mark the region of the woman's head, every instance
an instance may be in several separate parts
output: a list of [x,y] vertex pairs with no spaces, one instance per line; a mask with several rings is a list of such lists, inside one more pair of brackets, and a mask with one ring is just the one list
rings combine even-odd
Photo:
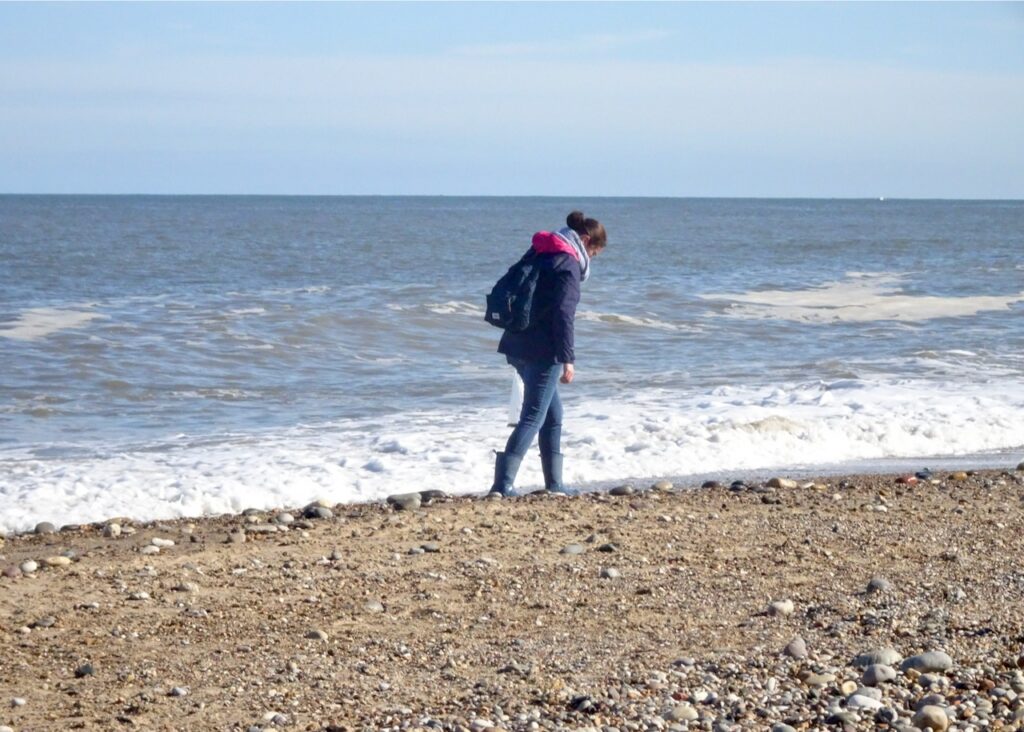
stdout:
[[591,257],[602,250],[607,244],[607,235],[604,227],[597,219],[588,218],[580,211],[573,211],[567,216],[566,225],[580,236]]

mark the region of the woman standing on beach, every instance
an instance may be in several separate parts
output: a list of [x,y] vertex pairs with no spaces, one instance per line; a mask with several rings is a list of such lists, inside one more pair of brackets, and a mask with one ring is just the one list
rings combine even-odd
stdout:
[[542,315],[523,332],[505,331],[497,349],[517,371],[523,382],[524,396],[519,421],[508,439],[504,452],[496,452],[495,475],[491,493],[510,494],[520,463],[537,434],[546,490],[564,492],[560,446],[563,409],[558,392],[558,383],[570,384],[574,377],[574,319],[582,282],[588,278],[590,260],[604,249],[608,241],[603,225],[579,211],[572,211],[566,219],[567,226],[555,232],[540,231],[532,239],[532,250],[538,257],[540,272],[535,295],[535,309]]

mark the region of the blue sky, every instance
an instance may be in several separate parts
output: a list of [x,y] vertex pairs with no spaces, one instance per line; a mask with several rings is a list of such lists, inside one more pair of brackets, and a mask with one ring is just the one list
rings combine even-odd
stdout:
[[416,3],[0,3],[0,192],[728,196],[1024,198],[1024,3]]

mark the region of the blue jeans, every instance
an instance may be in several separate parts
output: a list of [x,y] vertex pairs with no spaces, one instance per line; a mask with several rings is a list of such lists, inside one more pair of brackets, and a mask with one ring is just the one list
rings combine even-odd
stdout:
[[521,458],[525,455],[535,437],[539,435],[539,447],[541,455],[551,455],[559,453],[563,414],[562,404],[558,392],[558,383],[564,366],[557,363],[551,364],[525,361],[509,357],[509,362],[519,373],[524,385],[524,397],[519,422],[508,439],[505,450],[505,454]]

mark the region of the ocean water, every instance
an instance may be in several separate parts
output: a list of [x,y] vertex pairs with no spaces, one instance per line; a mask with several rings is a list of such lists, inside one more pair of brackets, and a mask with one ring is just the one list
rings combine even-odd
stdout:
[[[559,226],[575,206],[606,223],[610,241],[584,288],[577,319],[577,381],[561,389],[567,412],[563,439],[568,482],[583,489],[629,479],[722,477],[782,470],[817,472],[955,464],[1014,466],[1024,457],[1024,202],[945,201],[328,197],[94,197],[0,196],[0,529],[23,530],[42,520],[78,523],[122,515],[145,519],[305,504],[308,500],[365,501],[397,492],[436,488],[459,494],[489,488],[495,451],[505,444],[511,370],[494,350],[500,333],[482,320],[482,299],[496,278],[526,249],[533,231]],[[520,491],[541,485],[539,461],[530,457],[519,476]]]

